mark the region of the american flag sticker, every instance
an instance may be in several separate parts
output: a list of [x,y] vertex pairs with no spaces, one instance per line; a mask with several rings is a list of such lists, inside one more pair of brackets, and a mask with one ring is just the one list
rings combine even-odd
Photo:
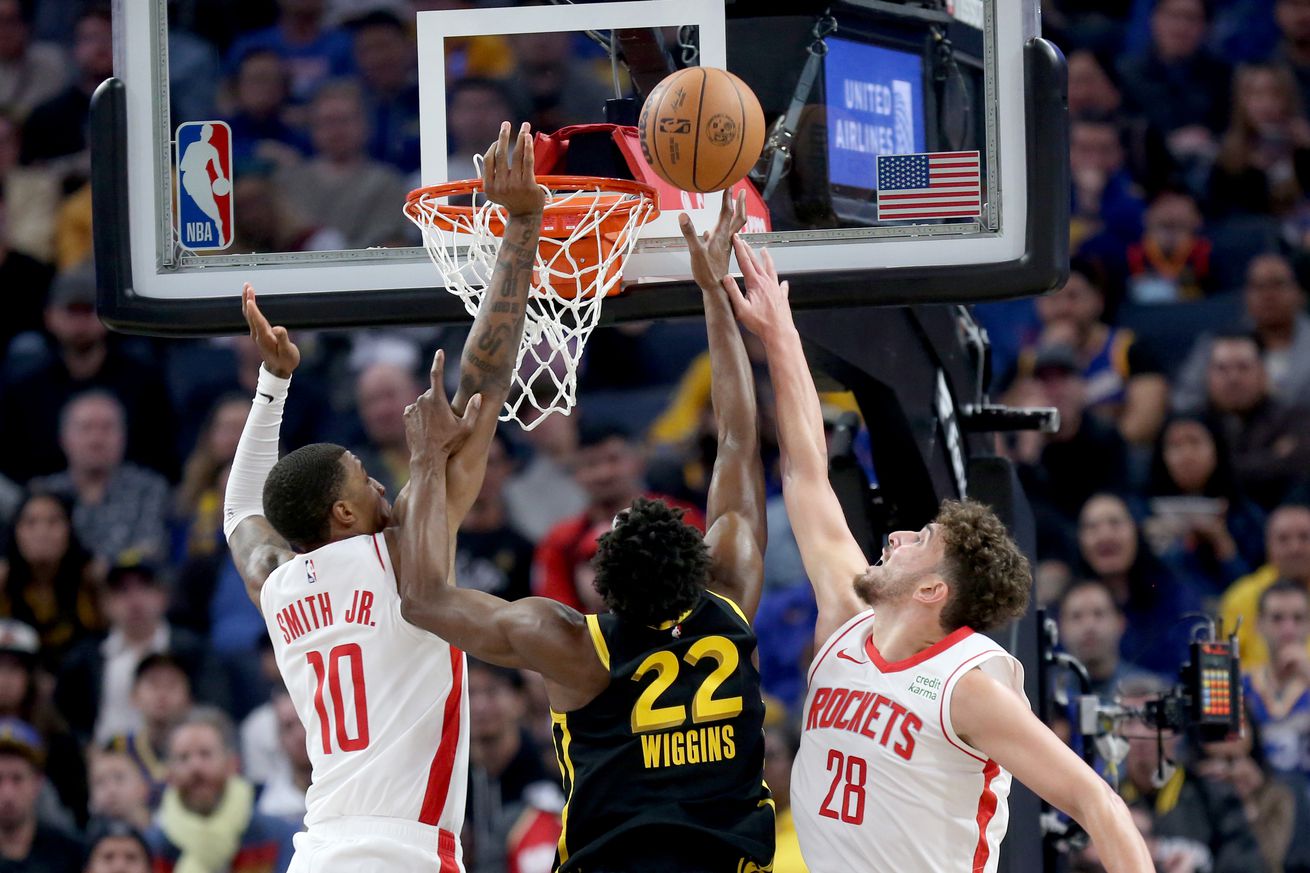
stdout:
[[877,201],[879,221],[910,221],[947,218],[973,218],[981,215],[981,182],[980,153],[976,151],[876,156],[878,186]]

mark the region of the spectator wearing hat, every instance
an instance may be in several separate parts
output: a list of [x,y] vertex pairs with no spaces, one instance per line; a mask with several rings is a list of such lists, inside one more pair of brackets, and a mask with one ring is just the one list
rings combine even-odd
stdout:
[[29,494],[19,507],[4,543],[5,559],[0,560],[0,616],[18,619],[34,628],[40,641],[40,661],[48,671],[54,673],[63,653],[82,638],[100,629],[104,625],[99,606],[99,575],[92,557],[81,543],[73,527],[71,506],[65,498],[49,493],[35,492]]
[[131,757],[150,786],[150,804],[153,809],[162,796],[167,783],[167,746],[170,733],[191,711],[193,704],[192,688],[188,672],[176,658],[166,652],[146,655],[137,665],[132,692],[132,700],[141,715],[143,726],[139,731],[114,737],[105,744],[106,749],[125,753]]
[[124,460],[128,428],[125,406],[110,391],[95,389],[73,396],[60,413],[60,443],[67,461],[66,471],[33,480],[32,487],[66,496],[74,503],[73,523],[80,539],[98,557],[108,562],[120,553],[131,550],[157,558],[166,556],[168,539],[166,523],[169,507],[169,483],[158,473]]
[[42,771],[46,752],[36,729],[19,719],[3,717],[0,721],[0,868],[47,873],[78,873],[82,868],[84,845],[71,834],[42,822],[38,815],[38,803],[45,780]]
[[97,821],[89,831],[87,841],[89,849],[84,873],[151,873],[151,856],[149,846],[141,832],[129,823],[112,819]]
[[88,807],[93,821],[107,819],[120,820],[144,831],[151,825],[150,787],[134,759],[124,751],[109,749],[94,749],[89,754]]
[[137,668],[147,656],[166,652],[182,666],[193,685],[208,703],[225,704],[227,699],[225,679],[207,650],[204,640],[186,629],[171,626],[165,617],[169,592],[157,566],[129,553],[122,555],[107,575],[104,606],[109,622],[108,632],[80,643],[64,659],[54,697],[76,735],[99,746],[117,735],[133,734],[145,727],[141,712],[134,701],[133,686]]
[[95,279],[90,267],[59,275],[52,286],[44,315],[45,325],[54,340],[54,347],[19,366],[7,366],[0,382],[0,419],[6,424],[0,431],[0,471],[21,483],[39,475],[55,473],[67,467],[59,439],[61,412],[72,396],[96,387],[111,392],[124,407],[127,430],[125,458],[169,475],[174,468],[171,404],[161,368],[140,362],[109,341],[106,328],[95,313]]
[[49,751],[44,767],[49,789],[43,792],[39,807],[43,820],[80,825],[86,822],[87,808],[86,774],[80,745],[69,731],[61,714],[40,691],[36,677],[38,646],[38,636],[30,626],[12,619],[0,619],[0,718],[18,719],[34,727],[42,741],[43,748]]
[[168,785],[153,827],[146,836],[153,849],[155,873],[206,871],[217,873],[285,873],[290,863],[295,826],[256,811],[254,787],[239,775],[235,733],[230,720],[220,709],[196,708],[173,728],[167,742]]

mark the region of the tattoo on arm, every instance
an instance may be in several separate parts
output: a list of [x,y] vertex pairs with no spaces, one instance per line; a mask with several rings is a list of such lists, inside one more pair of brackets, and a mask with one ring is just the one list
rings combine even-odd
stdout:
[[462,357],[459,401],[465,401],[475,393],[482,393],[485,402],[497,407],[508,394],[523,328],[537,241],[540,233],[540,217],[511,218],[506,227],[486,296],[478,311]]

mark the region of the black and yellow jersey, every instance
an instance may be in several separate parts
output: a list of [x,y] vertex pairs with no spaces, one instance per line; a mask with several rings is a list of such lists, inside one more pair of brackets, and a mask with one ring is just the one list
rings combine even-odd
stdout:
[[567,799],[556,867],[563,873],[602,873],[653,870],[686,873],[753,873],[770,869],[774,847],[774,805],[763,779],[763,709],[758,671],[754,663],[756,636],[738,606],[727,599],[707,590],[680,620],[655,627],[631,624],[611,615],[586,617],[597,654],[610,671],[610,686],[586,706],[565,714],[553,713],[553,735]]

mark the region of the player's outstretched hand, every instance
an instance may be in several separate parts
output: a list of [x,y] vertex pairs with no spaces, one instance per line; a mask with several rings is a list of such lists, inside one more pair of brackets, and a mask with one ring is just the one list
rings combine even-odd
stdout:
[[248,282],[243,285],[242,294],[242,312],[249,327],[251,339],[255,342],[263,357],[264,366],[271,374],[280,378],[288,378],[299,364],[301,358],[300,351],[290,338],[286,328],[279,326],[272,326],[257,306],[255,291],[252,285]]
[[724,276],[721,281],[728,293],[738,320],[749,330],[766,342],[780,331],[789,328],[793,323],[788,300],[789,286],[787,282],[780,282],[770,254],[762,248],[758,254],[738,236],[733,238],[733,244],[742,273],[746,290],[744,295],[732,276]]
[[484,154],[483,169],[483,190],[488,199],[504,207],[511,216],[525,216],[538,215],[544,210],[545,196],[535,178],[533,142],[529,123],[523,123],[518,133],[516,146],[511,154],[510,144],[511,124],[503,121],[497,141]]
[[745,194],[744,190],[734,197],[724,192],[721,209],[716,226],[712,232],[706,231],[698,237],[690,217],[684,212],[679,217],[679,223],[690,253],[693,277],[704,291],[716,291],[721,288],[722,279],[727,275],[734,237],[746,223]]
[[407,441],[411,454],[411,461],[448,456],[459,449],[474,429],[482,400],[481,393],[471,396],[462,417],[455,414],[446,395],[444,385],[444,351],[437,350],[431,370],[431,387],[406,408],[404,413]]

